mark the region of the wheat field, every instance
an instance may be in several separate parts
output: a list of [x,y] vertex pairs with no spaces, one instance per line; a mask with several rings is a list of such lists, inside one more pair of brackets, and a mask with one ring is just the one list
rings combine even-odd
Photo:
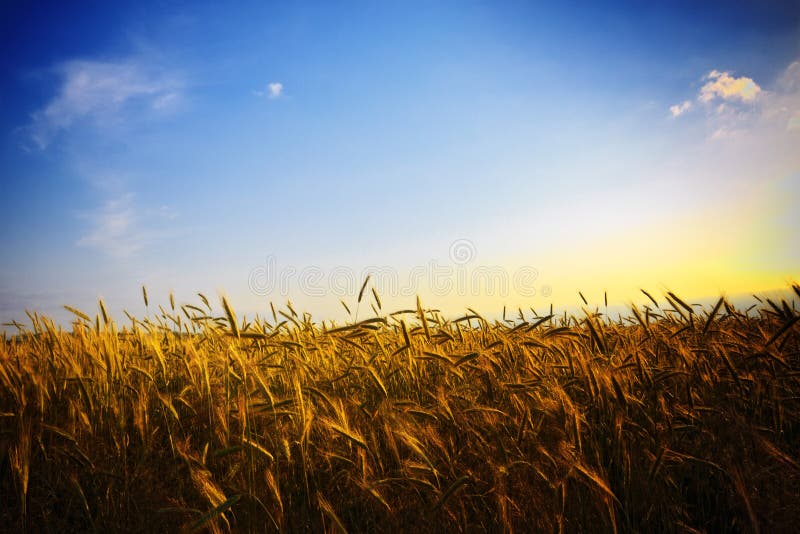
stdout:
[[394,530],[428,532],[772,532],[792,530],[800,513],[800,335],[797,328],[800,286],[792,285],[792,298],[779,302],[762,298],[753,309],[737,310],[723,297],[712,307],[692,305],[671,292],[614,320],[588,306],[578,315],[542,316],[525,309],[491,322],[475,311],[449,319],[418,301],[416,308],[386,314],[377,293],[365,283],[354,306],[370,301],[375,312],[368,319],[318,323],[289,305],[252,320],[238,317],[226,298],[216,307],[200,294],[196,303],[154,308],[143,291],[150,316],[115,322],[101,301],[97,316],[67,306],[75,318],[71,332],[32,312],[29,325],[3,337],[0,355],[0,530],[36,532],[92,531],[107,532],[377,532]]

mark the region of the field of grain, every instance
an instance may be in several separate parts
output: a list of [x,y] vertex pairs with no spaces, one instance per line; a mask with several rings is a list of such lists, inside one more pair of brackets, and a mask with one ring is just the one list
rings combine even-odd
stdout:
[[239,317],[224,298],[218,310],[201,294],[197,303],[154,308],[148,317],[115,322],[102,304],[96,317],[68,307],[76,319],[70,332],[44,317],[30,313],[32,326],[4,336],[0,350],[0,530],[39,532],[94,531],[376,532],[385,531],[652,532],[791,531],[800,515],[800,340],[797,284],[786,302],[763,300],[753,309],[737,310],[722,297],[714,307],[694,306],[671,292],[614,320],[588,306],[579,316],[541,316],[523,309],[491,323],[474,310],[451,320],[417,302],[416,308],[388,314],[367,284],[349,308],[374,306],[369,318],[352,319],[344,324],[318,323],[288,306],[251,321]]

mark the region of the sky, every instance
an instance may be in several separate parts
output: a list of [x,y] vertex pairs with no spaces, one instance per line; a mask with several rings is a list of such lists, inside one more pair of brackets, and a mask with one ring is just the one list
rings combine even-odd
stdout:
[[268,315],[269,302],[287,302],[320,318],[343,318],[342,299],[354,306],[363,277],[370,274],[387,310],[413,306],[418,294],[426,305],[456,314],[469,306],[485,310],[573,305],[580,289],[592,302],[640,300],[639,287],[655,293],[670,289],[690,300],[784,288],[800,275],[800,14],[797,2],[397,2],[84,2],[80,4],[12,0],[0,3],[0,321],[24,320],[27,309],[69,321],[66,303],[96,314],[99,297],[115,312],[144,313],[141,286],[147,286],[154,307],[174,292],[177,302],[198,302],[197,291],[216,301],[224,293],[241,313]]

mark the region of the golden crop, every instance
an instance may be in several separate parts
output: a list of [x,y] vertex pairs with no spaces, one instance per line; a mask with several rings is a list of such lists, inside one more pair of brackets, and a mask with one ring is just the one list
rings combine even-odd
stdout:
[[375,291],[376,316],[340,326],[316,322],[289,307],[267,319],[239,320],[226,299],[218,316],[202,294],[202,304],[162,307],[159,314],[119,327],[102,305],[94,320],[75,308],[73,332],[64,331],[47,318],[31,313],[32,327],[0,341],[0,529],[46,531],[392,531],[759,531],[792,531],[800,514],[800,345],[794,303],[768,301],[755,311],[740,312],[722,298],[713,308],[701,309],[668,292],[665,305],[633,308],[630,317],[614,320],[589,310],[579,317],[527,316],[491,323],[475,312],[451,321],[417,303],[417,308],[384,315]]

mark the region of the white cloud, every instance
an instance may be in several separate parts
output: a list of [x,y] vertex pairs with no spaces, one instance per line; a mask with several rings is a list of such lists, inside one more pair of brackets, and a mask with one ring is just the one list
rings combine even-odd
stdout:
[[677,117],[685,113],[691,108],[692,104],[689,100],[687,100],[679,104],[674,105],[669,108],[672,117]]
[[776,85],[775,91],[768,93],[768,98],[771,102],[770,114],[777,116],[777,121],[785,121],[785,129],[788,131],[796,131],[800,130],[800,61],[795,61],[788,66],[779,78]]
[[[697,95],[697,101],[704,105],[705,124],[709,133],[709,139],[718,140],[757,135],[763,138],[784,133],[800,131],[800,61],[795,61],[787,66],[785,70],[776,78],[768,89],[763,88],[751,78],[744,76],[736,77],[727,72],[713,70],[703,77],[704,83]],[[672,117],[678,117],[697,107],[692,101],[686,100],[669,108]]]
[[180,93],[173,91],[157,97],[152,103],[153,109],[159,110],[163,110],[168,109],[175,105],[179,101],[181,97]]
[[72,127],[82,121],[92,121],[96,126],[118,118],[121,112],[138,104],[137,111],[146,110],[162,111],[171,107],[180,99],[182,85],[179,80],[169,75],[163,70],[150,65],[143,61],[131,58],[113,62],[106,62],[86,60],[76,60],[63,63],[55,69],[61,79],[56,95],[42,108],[32,114],[32,119],[27,129],[32,140],[41,149],[46,148],[57,134]]
[[700,90],[698,100],[702,102],[710,102],[716,98],[720,98],[724,100],[738,100],[744,102],[752,102],[761,91],[761,87],[751,78],[742,76],[738,78],[731,76],[729,72],[722,72],[715,70],[711,70],[704,78],[707,82]]
[[[728,136],[733,135],[757,137],[761,140],[768,139],[776,145],[781,145],[791,138],[797,141],[796,137],[800,124],[800,62],[794,61],[784,70],[769,90],[758,89],[758,98],[746,106],[730,102],[717,106],[714,115],[709,117],[716,130]],[[717,138],[722,137],[718,133]]]
[[89,232],[78,240],[77,245],[98,249],[113,257],[124,258],[132,256],[142,248],[143,244],[141,237],[134,231],[137,223],[135,212],[133,208],[133,194],[129,193],[119,198],[107,201],[103,206],[91,212],[81,214],[82,218],[89,219],[91,226]]
[[778,89],[783,92],[795,92],[800,91],[800,61],[794,61],[787,67],[778,80],[777,85],[776,83]]
[[265,90],[261,90],[253,91],[253,94],[260,97],[266,96],[267,98],[274,99],[280,98],[283,94],[284,87],[281,82],[272,82],[266,85]]
[[167,205],[160,206],[157,210],[149,209],[142,210],[135,202],[135,194],[126,193],[118,197],[107,201],[101,206],[91,211],[79,213],[79,217],[89,221],[90,226],[86,234],[77,241],[78,246],[96,249],[108,256],[118,259],[125,259],[135,256],[147,246],[160,239],[169,237],[169,233],[151,226],[154,220],[163,223],[176,219],[179,215]]
[[269,98],[277,98],[281,96],[283,89],[283,84],[279,82],[275,82],[268,84]]

